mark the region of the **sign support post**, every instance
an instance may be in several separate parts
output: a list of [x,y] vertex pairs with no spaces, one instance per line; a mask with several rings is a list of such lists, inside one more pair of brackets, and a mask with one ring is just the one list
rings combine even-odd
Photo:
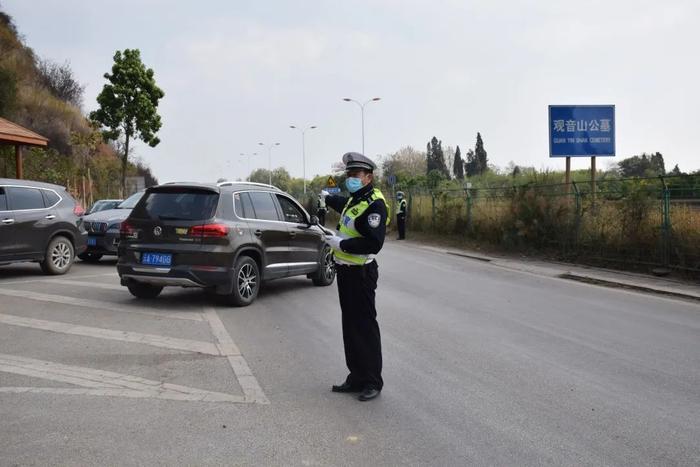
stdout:
[[591,160],[591,192],[592,202],[595,202],[596,196],[596,157],[592,155]]
[[566,187],[566,194],[569,195],[571,191],[571,157],[567,156],[566,159],[565,181]]

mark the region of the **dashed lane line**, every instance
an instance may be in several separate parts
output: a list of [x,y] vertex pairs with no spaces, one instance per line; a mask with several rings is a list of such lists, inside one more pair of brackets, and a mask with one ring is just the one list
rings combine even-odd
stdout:
[[202,314],[204,318],[209,324],[213,334],[217,342],[217,346],[221,354],[226,356],[237,380],[244,393],[246,401],[261,404],[270,404],[262,389],[242,354],[223,324],[215,309],[207,306]]
[[0,314],[0,323],[8,325],[17,326],[65,334],[141,344],[170,349],[218,356],[223,355],[217,345],[207,342],[134,332],[122,331],[78,325],[62,322],[42,320],[5,314]]
[[103,396],[112,397],[147,398],[182,401],[248,403],[247,397],[210,391],[145,379],[140,377],[101,370],[67,365],[46,361],[4,354],[0,354],[0,372],[10,373],[72,384],[81,388],[29,387],[0,387],[0,393],[18,393]]
[[203,320],[201,313],[185,311],[177,312],[166,311],[162,312],[154,311],[138,310],[128,306],[121,306],[111,302],[50,294],[21,290],[15,290],[0,288],[0,295],[15,297],[39,301],[77,306],[108,311],[124,312],[155,316],[162,318],[168,318],[201,321]]

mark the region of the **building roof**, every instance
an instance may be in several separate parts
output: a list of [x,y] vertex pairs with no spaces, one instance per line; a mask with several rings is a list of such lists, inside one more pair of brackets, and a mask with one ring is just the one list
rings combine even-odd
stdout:
[[16,144],[35,146],[47,146],[48,142],[48,139],[15,123],[0,117],[0,143]]

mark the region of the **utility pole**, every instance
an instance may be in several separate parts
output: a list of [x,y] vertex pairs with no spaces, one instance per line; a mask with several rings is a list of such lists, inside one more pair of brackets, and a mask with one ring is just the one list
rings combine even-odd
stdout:
[[265,144],[261,142],[257,143],[261,146],[269,148],[268,149],[268,163],[269,181],[269,185],[272,185],[272,180],[271,173],[272,175],[271,166],[271,156],[272,148],[275,146],[279,146],[280,144],[279,142],[268,144],[270,145],[265,145]]
[[378,96],[363,103],[360,103],[359,101],[349,98],[343,98],[343,101],[349,102],[353,102],[359,106],[361,110],[362,137],[362,152],[365,156],[365,138],[364,133],[365,135],[364,114],[364,108],[367,104],[381,100]]
[[302,129],[294,125],[290,125],[290,129],[295,129],[300,131],[302,136],[302,150],[303,172],[303,193],[306,194],[306,182],[305,161],[305,133],[307,130],[316,129],[318,126],[308,126]]

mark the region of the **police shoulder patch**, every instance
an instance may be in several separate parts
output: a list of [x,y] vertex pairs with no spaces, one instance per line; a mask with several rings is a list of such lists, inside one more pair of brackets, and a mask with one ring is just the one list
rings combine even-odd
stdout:
[[377,213],[372,213],[368,215],[368,223],[372,228],[376,228],[380,225],[381,221],[381,215]]

